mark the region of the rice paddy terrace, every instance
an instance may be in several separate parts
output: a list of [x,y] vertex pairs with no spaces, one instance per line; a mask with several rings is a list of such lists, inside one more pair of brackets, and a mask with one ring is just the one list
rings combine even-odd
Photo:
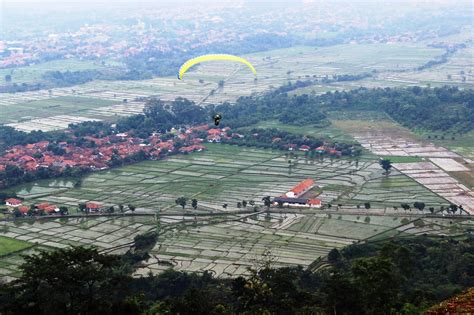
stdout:
[[[92,201],[100,202],[105,206],[116,206],[120,204],[134,204],[141,212],[181,213],[181,208],[174,203],[175,199],[181,196],[199,199],[199,212],[203,213],[237,211],[237,201],[248,200],[259,202],[263,196],[279,196],[304,179],[313,178],[322,188],[322,193],[319,197],[326,203],[336,203],[342,200],[343,207],[353,208],[357,205],[369,200],[383,208],[403,202],[413,202],[421,198],[428,204],[438,204],[445,201],[395,170],[390,176],[384,176],[376,158],[368,156],[357,160],[324,158],[314,159],[299,157],[297,166],[289,170],[287,152],[207,143],[208,151],[186,155],[176,155],[161,161],[147,161],[119,168],[94,173],[85,177],[79,187],[73,187],[73,183],[66,181],[43,181],[22,186],[16,189],[19,196],[37,203],[48,202],[75,207],[81,202]],[[222,207],[223,203],[229,204],[226,210]],[[392,190],[388,196],[386,190]]]
[[[350,134],[364,147],[375,155],[392,159],[397,170],[413,179],[425,187],[454,204],[463,206],[466,211],[474,214],[474,170],[474,161],[470,159],[469,146],[462,151],[454,152],[444,147],[435,144],[414,134],[409,130],[397,124],[386,117],[382,117],[378,114],[368,112],[363,115],[359,116],[348,113],[336,113],[331,116],[339,118],[332,121],[334,125]],[[350,116],[354,119],[343,119]]]
[[[47,202],[68,206],[72,211],[80,202],[94,201],[105,205],[132,204],[137,207],[136,212],[147,216],[119,217],[63,218],[32,221],[17,220],[3,223],[0,235],[14,241],[26,242],[27,247],[9,251],[0,258],[2,276],[14,277],[18,275],[18,266],[21,262],[20,253],[28,253],[37,248],[50,249],[76,244],[96,246],[108,252],[121,253],[127,250],[134,236],[159,227],[160,233],[159,241],[151,253],[152,257],[137,270],[137,275],[160,271],[171,267],[179,270],[196,271],[209,270],[222,277],[245,274],[248,267],[255,265],[262,253],[271,252],[277,266],[299,265],[308,266],[317,258],[325,256],[332,248],[338,248],[370,238],[417,233],[432,233],[436,234],[457,233],[473,223],[461,216],[450,225],[444,218],[424,218],[426,225],[413,224],[429,212],[406,213],[393,207],[403,202],[423,201],[428,205],[446,204],[445,200],[396,170],[388,176],[383,175],[375,157],[368,154],[357,160],[343,159],[306,159],[300,156],[297,166],[289,170],[285,152],[209,143],[207,151],[185,155],[177,155],[161,161],[147,161],[115,169],[94,173],[84,178],[79,188],[69,181],[42,181],[16,188],[16,192],[29,203]],[[303,210],[272,208],[269,214],[264,213],[261,198],[266,195],[279,196],[300,181],[309,177],[315,179],[318,185],[317,192],[325,204],[332,203],[333,208],[322,210]],[[198,208],[194,210],[188,205],[184,210],[174,202],[180,196],[199,199]],[[255,206],[238,207],[236,202],[255,200]],[[371,202],[371,208],[366,210],[363,203]]]
[[[90,174],[79,183],[66,180],[40,181],[13,189],[28,203],[48,202],[66,206],[73,212],[81,202],[94,201],[106,207],[133,204],[142,216],[122,217],[56,218],[33,221],[21,220],[0,222],[0,235],[4,247],[0,248],[0,275],[11,279],[18,276],[18,267],[22,261],[21,254],[73,245],[91,245],[112,253],[123,253],[128,249],[135,235],[159,228],[160,234],[158,243],[150,253],[152,257],[137,270],[137,275],[160,271],[167,268],[192,271],[210,270],[220,277],[247,273],[247,267],[255,265],[262,253],[271,252],[277,266],[299,265],[308,266],[316,259],[324,256],[333,248],[338,248],[357,242],[414,234],[459,235],[474,226],[467,216],[445,217],[431,216],[427,208],[449,204],[448,197],[419,179],[419,169],[405,169],[409,163],[429,162],[440,171],[470,188],[472,165],[468,160],[472,158],[471,136],[459,137],[455,141],[437,140],[430,144],[376,113],[333,113],[331,126],[318,129],[308,126],[290,126],[271,121],[262,122],[256,127],[280,129],[317,136],[323,135],[337,141],[360,142],[367,149],[359,159],[310,159],[300,155],[297,165],[290,170],[285,152],[209,143],[207,151],[185,155],[175,155],[165,160],[144,162]],[[156,96],[169,101],[179,96],[188,98],[204,105],[234,100],[241,95],[257,94],[290,81],[301,80],[335,74],[356,74],[378,70],[375,77],[353,82],[340,82],[298,89],[294,93],[321,92],[365,86],[396,86],[451,83],[472,88],[472,77],[468,72],[464,82],[460,72],[462,67],[473,67],[468,57],[471,47],[460,50],[447,63],[418,73],[410,70],[442,54],[445,50],[419,45],[363,45],[355,44],[322,48],[298,47],[255,54],[245,56],[257,67],[258,79],[244,69],[228,64],[204,64],[188,74],[185,80],[179,81],[174,77],[137,81],[96,81],[78,86],[41,91],[0,95],[0,109],[7,112],[0,122],[22,130],[52,130],[65,127],[69,123],[87,120],[113,120],[119,117],[140,113],[144,105],[141,97]],[[279,196],[305,178],[313,178],[319,187],[311,193],[333,207],[320,210],[301,210],[273,208],[266,214],[261,200],[263,196]],[[380,156],[389,157],[398,165],[388,176],[384,176],[377,160]],[[180,196],[198,199],[198,209],[193,211],[189,203],[184,210],[174,202]],[[399,207],[402,202],[412,204],[417,201],[426,203],[425,211],[404,211]],[[451,161],[430,160],[431,157],[452,159],[471,171],[443,170],[454,166]],[[423,155],[406,148],[414,145],[437,152],[437,156]],[[373,134],[378,130],[376,126],[391,127],[393,140],[385,132],[382,137]],[[255,201],[255,206],[237,207],[242,200]],[[40,75],[23,71],[22,75],[33,80]],[[218,88],[218,81],[224,79],[224,88]],[[365,202],[370,202],[370,209],[365,209]]]
[[[2,94],[0,98],[0,108],[13,113],[17,107],[28,109],[28,112],[21,111],[7,116],[3,119],[12,126],[21,130],[51,130],[65,127],[65,114],[70,116],[69,122],[79,122],[85,119],[113,120],[121,116],[139,113],[143,107],[142,97],[156,96],[165,100],[172,100],[178,97],[184,97],[203,105],[219,103],[226,101],[232,102],[241,96],[261,93],[280,86],[290,81],[314,79],[332,75],[357,74],[378,71],[375,77],[357,81],[339,82],[315,85],[297,90],[293,93],[319,93],[341,89],[350,89],[361,86],[373,87],[384,86],[400,86],[418,84],[422,85],[448,83],[472,86],[472,74],[466,73],[464,82],[457,68],[472,66],[472,61],[465,57],[471,48],[462,49],[453,59],[448,72],[453,72],[450,83],[424,74],[424,70],[419,73],[423,80],[401,78],[410,74],[410,69],[422,65],[443,53],[443,49],[428,47],[424,44],[347,44],[321,48],[307,47],[296,47],[251,54],[244,56],[256,67],[258,74],[257,81],[251,72],[239,65],[219,62],[205,63],[188,73],[184,80],[177,80],[175,76],[136,81],[95,81],[72,87],[51,89],[51,92],[44,90],[11,94]],[[29,68],[22,68],[15,70],[26,77],[31,76],[35,77],[42,68],[38,65],[31,69],[32,73],[28,74]],[[220,79],[225,81],[223,88],[218,86]],[[90,100],[97,100],[95,106],[89,106]],[[70,66],[69,61],[65,60],[65,66]],[[73,65],[80,68],[86,65]]]

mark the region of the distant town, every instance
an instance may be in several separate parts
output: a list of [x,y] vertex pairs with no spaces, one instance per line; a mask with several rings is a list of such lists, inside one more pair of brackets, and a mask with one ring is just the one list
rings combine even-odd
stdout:
[[[407,18],[404,10],[390,11],[391,19],[382,19],[354,10],[355,4],[335,7],[325,3],[312,4],[309,0],[303,8],[295,8],[280,10],[277,5],[270,13],[260,11],[256,8],[247,8],[238,3],[217,4],[200,7],[189,5],[186,10],[177,9],[173,6],[164,7],[159,9],[140,10],[135,17],[130,17],[129,12],[114,8],[111,12],[114,19],[108,22],[94,20],[64,31],[53,27],[38,29],[18,29],[5,23],[5,39],[0,41],[0,68],[9,68],[30,65],[49,60],[64,59],[78,59],[101,60],[104,64],[109,61],[122,62],[133,56],[155,52],[157,58],[162,54],[196,51],[234,42],[238,48],[238,43],[248,41],[262,44],[268,40],[281,43],[277,45],[290,46],[298,37],[302,43],[320,43],[324,44],[349,42],[353,44],[364,43],[413,43],[428,39],[436,41],[439,36],[456,30],[430,28],[421,30],[412,30],[408,29],[404,32],[390,32],[391,22],[396,19]],[[88,13],[78,9],[74,13],[79,16],[84,15],[85,19],[89,18]],[[380,33],[374,34],[371,29],[386,29],[386,35]],[[283,19],[286,23],[274,23]],[[346,16],[358,15],[357,19]],[[37,18],[41,18],[41,14],[37,13]]]

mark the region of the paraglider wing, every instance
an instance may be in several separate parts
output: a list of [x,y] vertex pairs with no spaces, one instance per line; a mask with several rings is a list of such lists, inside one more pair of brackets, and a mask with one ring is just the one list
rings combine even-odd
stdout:
[[218,61],[222,60],[227,61],[233,61],[242,63],[248,66],[252,72],[256,75],[256,70],[250,62],[243,58],[237,56],[224,54],[208,54],[210,55],[205,55],[194,58],[187,61],[180,67],[178,75],[178,79],[182,80],[185,73],[190,68],[196,64],[207,61]]

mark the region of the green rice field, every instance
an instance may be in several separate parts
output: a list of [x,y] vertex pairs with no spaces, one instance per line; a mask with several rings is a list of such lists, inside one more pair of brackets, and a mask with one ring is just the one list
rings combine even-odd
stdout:
[[0,117],[0,123],[10,123],[26,121],[36,118],[43,118],[60,115],[74,115],[94,108],[112,105],[117,103],[120,101],[115,101],[74,96],[66,96],[54,97],[46,99],[15,104],[14,106],[0,106],[2,113]]
[[[219,144],[207,144],[207,151],[185,155],[176,155],[160,161],[147,161],[119,168],[93,173],[84,178],[79,188],[74,188],[69,181],[43,181],[18,187],[14,189],[17,194],[32,203],[47,202],[76,208],[79,202],[93,201],[101,203],[105,206],[116,206],[120,204],[132,204],[142,210],[152,212],[161,211],[174,213],[183,211],[174,202],[176,198],[183,196],[189,199],[195,198],[199,200],[199,212],[224,212],[237,209],[237,201],[252,200],[261,204],[261,198],[266,195],[279,196],[305,178],[312,178],[321,186],[322,193],[319,197],[325,202],[337,202],[351,207],[369,200],[379,207],[384,207],[404,202],[423,201],[429,204],[445,201],[409,178],[395,171],[389,176],[384,176],[376,158],[364,157],[357,161],[342,159],[306,159],[301,155],[297,166],[290,171],[284,152],[280,151],[241,147]],[[222,207],[223,203],[229,204],[227,210]]]
[[71,59],[66,59],[60,60],[49,61],[33,65],[20,67],[11,69],[0,69],[0,78],[4,78],[7,75],[11,75],[12,79],[11,83],[15,83],[19,84],[24,83],[31,83],[41,81],[44,74],[49,71],[59,71],[63,72],[68,71],[76,71],[95,70],[104,69],[111,66],[119,66],[120,64],[116,62],[108,62],[103,65],[99,62]]

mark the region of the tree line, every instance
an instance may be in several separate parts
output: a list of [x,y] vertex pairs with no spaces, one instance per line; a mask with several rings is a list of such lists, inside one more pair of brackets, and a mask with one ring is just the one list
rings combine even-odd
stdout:
[[344,156],[359,156],[363,148],[358,144],[350,144],[346,143],[329,141],[325,139],[313,137],[315,136],[292,133],[274,128],[262,129],[264,128],[254,128],[250,129],[246,128],[241,128],[234,131],[229,131],[228,134],[237,133],[245,137],[242,138],[238,137],[234,137],[230,139],[222,139],[221,143],[233,144],[241,146],[249,146],[284,150],[288,150],[288,144],[293,144],[297,145],[296,151],[301,145],[306,145],[310,147],[312,152],[308,152],[305,156],[314,158],[315,154],[312,150],[316,148],[324,145],[329,148],[337,150]]
[[[221,314],[418,314],[435,304],[474,285],[474,272],[471,267],[474,262],[474,238],[468,235],[462,239],[422,236],[352,245],[340,250],[334,248],[323,261],[327,267],[312,271],[299,267],[274,268],[277,258],[266,249],[245,277],[215,278],[211,272],[193,273],[180,272],[169,269],[157,275],[149,274],[140,278],[132,277],[132,273],[149,254],[157,240],[157,232],[152,232],[135,238],[131,250],[122,256],[99,253],[97,249],[78,247],[44,251],[25,257],[25,262],[19,267],[22,273],[16,281],[0,286],[0,313],[6,314]],[[169,262],[157,255],[158,264],[170,266]]]
[[[274,91],[259,97],[252,96],[240,97],[235,104],[225,103],[218,105],[213,105],[203,108],[184,98],[179,98],[169,103],[158,99],[149,99],[143,113],[120,119],[117,123],[117,129],[122,132],[133,130],[138,135],[144,136],[156,131],[165,131],[174,127],[192,124],[209,123],[214,113],[222,113],[222,126],[228,126],[232,128],[244,127],[256,124],[261,121],[276,120],[286,124],[324,126],[329,124],[325,112],[336,110],[373,110],[384,111],[400,123],[411,128],[438,131],[468,132],[474,128],[474,90],[461,90],[455,87],[425,88],[416,86],[407,88],[377,88],[373,89],[361,88],[349,91],[326,93],[322,95],[310,95],[290,96],[286,93]],[[69,137],[62,131],[50,132],[34,131],[30,133],[22,132],[7,126],[0,126],[0,148],[8,146],[46,141],[65,141]],[[93,128],[92,134],[112,134],[111,124],[105,123],[86,122],[69,126],[79,135],[90,135],[87,130]]]
[[435,131],[446,131],[462,133],[468,132],[474,129],[474,90],[447,86],[434,88],[423,88],[416,86],[407,88],[377,88],[373,89],[361,88],[353,90],[340,92],[330,92],[317,97],[317,103],[325,110],[369,110],[384,111],[401,124],[412,129]]

